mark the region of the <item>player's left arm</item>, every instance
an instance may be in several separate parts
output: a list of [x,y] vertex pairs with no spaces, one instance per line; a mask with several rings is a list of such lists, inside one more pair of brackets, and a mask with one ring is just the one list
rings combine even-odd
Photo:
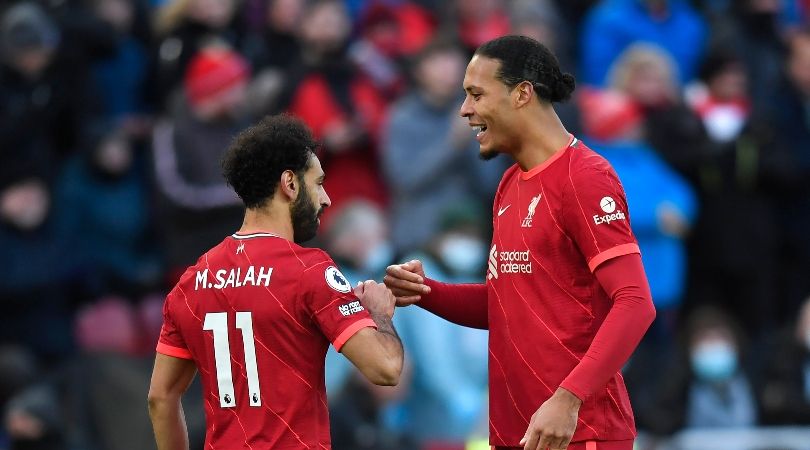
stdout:
[[640,254],[632,253],[611,259],[601,264],[594,270],[594,274],[602,287],[613,301],[612,306],[585,355],[580,362],[563,382],[561,386],[574,394],[581,399],[605,386],[609,379],[621,369],[633,352],[654,319],[656,314]]
[[188,436],[184,413],[182,408],[181,397],[188,388],[196,373],[196,367],[193,360],[174,357],[159,353],[157,353],[148,395],[148,407],[158,450],[189,450]]
[[533,416],[522,443],[526,449],[566,448],[575,431],[579,408],[584,398],[606,385],[607,381],[620,370],[638,344],[655,317],[655,311],[640,255],[635,252],[607,260],[595,269],[594,274],[603,288],[613,300],[612,306],[588,350],[580,362],[563,382],[552,397],[542,405]]

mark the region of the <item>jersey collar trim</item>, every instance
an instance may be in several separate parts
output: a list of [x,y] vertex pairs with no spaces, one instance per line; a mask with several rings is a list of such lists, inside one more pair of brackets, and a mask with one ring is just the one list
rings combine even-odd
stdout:
[[247,239],[261,237],[281,237],[277,235],[272,233],[266,232],[257,232],[253,233],[247,234],[242,235],[235,233],[230,236],[236,239]]
[[527,180],[533,177],[542,171],[562,156],[568,148],[575,146],[579,142],[577,138],[570,134],[570,138],[566,146],[557,151],[549,158],[545,161],[539,165],[529,170],[530,171],[521,172],[521,180]]

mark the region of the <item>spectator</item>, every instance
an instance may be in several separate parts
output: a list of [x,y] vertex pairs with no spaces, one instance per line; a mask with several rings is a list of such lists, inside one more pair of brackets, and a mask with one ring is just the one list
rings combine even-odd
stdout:
[[644,135],[650,145],[673,167],[692,181],[697,182],[698,166],[706,151],[707,142],[704,129],[700,120],[683,101],[676,75],[674,62],[662,49],[654,45],[639,43],[631,46],[621,55],[610,70],[609,87],[627,95],[639,106],[644,118]]
[[[457,326],[421,308],[409,307],[397,311],[395,321],[404,345],[408,348],[409,356],[413,369],[412,386],[401,403],[402,428],[426,448],[432,444],[461,445],[471,436],[480,422],[486,420],[487,382],[487,331]],[[440,213],[439,230],[429,243],[417,251],[406,254],[405,259],[419,259],[437,281],[452,283],[470,283],[483,281],[488,248],[486,240],[486,215],[477,203],[447,205]]]
[[777,210],[781,239],[781,266],[786,291],[784,296],[791,311],[795,311],[810,289],[810,239],[806,230],[810,229],[810,154],[807,150],[810,146],[810,54],[810,31],[805,30],[797,34],[790,42],[790,52],[786,65],[786,76],[775,96],[769,102],[768,114],[776,141],[773,151],[781,156],[779,179],[780,183],[778,196],[773,199]]
[[363,12],[358,25],[360,36],[350,45],[349,54],[351,59],[388,98],[392,99],[399,95],[404,86],[405,79],[402,58],[419,50],[431,36],[433,29],[429,16],[421,8],[406,1],[389,5],[383,2],[375,1]]
[[75,258],[82,261],[87,282],[87,294],[95,296],[112,293],[139,296],[160,285],[162,268],[159,260],[153,224],[155,219],[150,201],[151,193],[147,183],[146,162],[132,139],[121,126],[115,127],[108,119],[87,124],[83,151],[69,160],[64,168],[56,189],[59,202],[72,211],[78,222],[75,226],[82,234],[72,237],[78,248]]
[[453,5],[453,14],[452,24],[456,29],[461,43],[467,51],[471,53],[482,44],[492,39],[509,34],[510,30],[509,17],[503,3],[496,0],[454,0]]
[[775,281],[776,249],[778,232],[768,190],[773,183],[772,156],[772,141],[760,118],[753,115],[747,88],[748,81],[742,60],[729,51],[710,53],[701,71],[702,92],[691,99],[692,107],[701,120],[709,138],[708,145],[697,166],[697,184],[702,200],[700,217],[691,240],[692,288],[691,302],[695,305],[716,301],[735,314],[751,334],[757,335],[773,330],[780,311]]
[[257,61],[257,70],[271,68],[277,70],[282,70],[296,62],[300,52],[300,45],[296,35],[299,29],[306,4],[305,0],[271,0],[266,3],[266,9],[264,13],[264,21],[261,27],[262,48]]
[[9,401],[3,416],[4,427],[11,440],[11,450],[59,450],[66,449],[64,419],[61,413],[59,396],[53,386],[45,383],[25,389]]
[[766,108],[778,88],[785,54],[785,45],[788,27],[779,18],[786,16],[790,0],[742,0],[728,3],[722,11],[716,11],[709,15],[711,23],[710,49],[735,49],[746,70],[749,83],[750,100],[755,110]]
[[[483,202],[493,194],[503,167],[496,164],[487,165],[478,159],[474,134],[467,123],[457,115],[461,100],[459,88],[464,70],[464,55],[457,46],[439,40],[424,49],[415,60],[413,66],[414,87],[392,109],[383,137],[383,167],[392,195],[392,238],[398,251],[408,251],[423,247],[437,232],[441,210],[451,204],[457,204],[473,198]],[[418,168],[409,166],[411,161],[418,161]]]
[[[326,232],[325,247],[338,265],[342,273],[353,286],[362,281],[381,279],[387,266],[393,261],[394,251],[389,239],[390,230],[385,211],[370,202],[362,200],[352,200],[338,211]],[[329,348],[326,359],[326,387],[329,395],[333,395],[344,387],[348,378],[356,369],[348,359],[338,354],[333,348]]]
[[432,40],[437,30],[438,25],[435,10],[430,10],[428,5],[423,1],[401,0],[379,0],[386,3],[393,8],[400,30],[402,42],[402,51],[404,55],[411,56],[420,50]]
[[691,80],[697,75],[698,66],[705,44],[707,30],[703,20],[686,0],[602,0],[589,12],[581,32],[581,75],[584,83],[599,87],[606,86],[608,71],[618,57],[629,47],[635,43],[642,42],[659,46],[675,60],[675,79],[682,84]]
[[724,313],[712,307],[705,307],[694,311],[686,325],[682,352],[674,358],[672,368],[666,372],[668,376],[661,379],[661,389],[652,409],[639,415],[648,429],[657,434],[670,434],[683,428],[720,428],[749,427],[757,425],[757,404],[750,379],[743,367],[745,348],[740,332],[731,318]]
[[794,323],[769,343],[774,350],[764,362],[763,380],[760,392],[762,419],[763,424],[776,425],[799,424],[810,425],[810,297],[803,304]]
[[387,192],[379,174],[377,147],[378,135],[387,105],[384,98],[371,81],[355,68],[347,57],[346,49],[351,30],[351,24],[345,7],[337,0],[318,0],[306,9],[301,27],[302,49],[299,62],[292,68],[287,78],[292,84],[285,88],[289,96],[287,101],[282,101],[288,112],[303,119],[323,145],[319,157],[328,175],[324,185],[332,200],[332,206],[325,211],[322,221],[327,228],[332,215],[350,200],[360,198],[384,206],[387,201]]
[[335,214],[333,222],[326,231],[327,241],[325,246],[334,260],[340,267],[342,272],[352,284],[369,279],[380,279],[384,274],[385,268],[393,261],[394,255],[393,249],[389,241],[390,228],[384,211],[374,204],[361,200],[356,200],[346,205]]
[[114,48],[110,55],[95,62],[93,66],[93,76],[103,99],[103,113],[110,118],[124,121],[130,131],[140,134],[146,133],[145,116],[148,112],[147,103],[147,82],[150,71],[149,50],[151,43],[151,30],[148,24],[146,6],[142,1],[116,0],[90,0],[91,12],[115,30]]
[[298,61],[301,48],[297,34],[301,23],[306,1],[302,0],[273,0],[266,2],[248,2],[248,11],[252,7],[257,11],[256,15],[249,17],[259,22],[258,30],[249,40],[250,53],[255,55],[255,76],[249,88],[249,107],[253,116],[258,117],[276,112],[281,107],[278,103],[283,96],[282,91],[286,85],[292,82],[286,78],[290,66]]
[[331,436],[333,450],[410,450],[417,448],[411,436],[387,425],[387,416],[395,402],[408,390],[408,378],[404,375],[397,386],[376,386],[369,382],[355,371],[346,385],[336,396],[335,400],[330,400]]
[[4,275],[0,280],[0,300],[5,312],[0,318],[0,343],[12,343],[22,345],[50,364],[55,364],[68,355],[72,350],[69,280],[76,271],[71,239],[75,232],[71,227],[71,212],[52,202],[52,189],[38,173],[33,171],[18,172],[12,177],[0,180],[0,245],[4,256],[0,263],[0,270]]
[[238,23],[238,0],[169,0],[158,10],[155,30],[158,43],[154,57],[156,64],[153,84],[161,111],[169,106],[166,101],[171,93],[180,86],[192,58],[202,49],[213,44],[224,45],[240,50],[245,43],[245,35]]
[[351,58],[389,99],[397,97],[405,86],[404,58],[410,57],[423,48],[432,38],[436,26],[432,14],[410,0],[375,0],[370,2],[363,12],[358,23],[359,33],[358,39],[350,46],[349,53]]
[[249,123],[249,118],[244,115],[246,99],[245,92],[250,75],[247,63],[240,55],[227,48],[212,47],[200,51],[192,60],[184,78],[184,96],[177,101],[170,116],[159,123],[154,130],[153,147],[156,180],[162,203],[158,217],[165,239],[166,261],[172,278],[177,276],[203,252],[214,245],[221,237],[239,228],[241,202],[227,185],[221,174],[220,162],[221,156],[234,135]]
[[403,52],[400,46],[402,32],[393,8],[374,2],[364,13],[358,25],[359,31],[359,37],[349,46],[349,56],[352,61],[374,84],[377,89],[390,99],[395,98],[403,88],[404,78],[399,62]]
[[77,131],[86,116],[93,97],[88,95],[81,65],[72,64],[62,51],[64,46],[63,34],[54,21],[38,4],[31,2],[20,2],[7,9],[0,20],[0,138],[0,156],[5,160],[27,160],[45,162],[72,152],[78,142]]

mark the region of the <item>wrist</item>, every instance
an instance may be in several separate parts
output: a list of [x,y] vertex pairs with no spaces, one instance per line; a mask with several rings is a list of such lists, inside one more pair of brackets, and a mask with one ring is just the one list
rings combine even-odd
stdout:
[[582,400],[570,391],[560,386],[556,391],[553,396],[561,402],[568,406],[571,410],[578,411],[582,404]]
[[390,312],[388,311],[377,310],[371,311],[370,309],[369,313],[375,321],[379,318],[379,319],[386,320],[391,320],[393,317],[393,312],[395,309],[394,307]]

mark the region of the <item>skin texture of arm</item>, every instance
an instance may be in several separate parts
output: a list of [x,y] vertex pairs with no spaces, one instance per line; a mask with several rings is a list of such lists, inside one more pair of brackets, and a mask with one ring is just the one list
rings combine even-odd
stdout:
[[157,353],[148,396],[149,413],[152,423],[158,450],[188,450],[189,446],[187,428],[181,402],[182,395],[188,388],[196,373],[195,363],[191,360],[172,357]]
[[397,384],[402,370],[404,358],[404,352],[401,341],[392,322],[395,300],[393,294],[383,285],[369,281],[360,284],[355,291],[364,307],[368,310],[377,327],[376,331],[370,327],[362,328],[352,336],[346,342],[339,350],[374,384],[391,386]]

